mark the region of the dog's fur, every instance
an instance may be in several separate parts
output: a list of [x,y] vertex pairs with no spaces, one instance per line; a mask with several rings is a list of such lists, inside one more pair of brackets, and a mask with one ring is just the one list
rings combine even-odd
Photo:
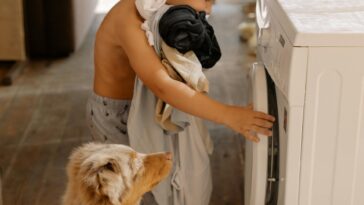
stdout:
[[158,153],[149,155],[138,153],[129,147],[123,145],[109,144],[103,144],[89,143],[78,148],[71,154],[69,163],[67,167],[68,181],[67,189],[63,198],[63,205],[138,205],[144,193],[149,191],[164,178],[168,175],[172,166],[171,157],[170,153]]

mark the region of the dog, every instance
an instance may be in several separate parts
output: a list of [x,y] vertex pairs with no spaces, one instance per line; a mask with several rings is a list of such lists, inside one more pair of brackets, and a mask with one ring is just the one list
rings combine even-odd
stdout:
[[67,167],[68,182],[65,193],[63,197],[63,205],[139,205],[142,197],[145,193],[149,191],[168,175],[172,166],[172,157],[170,153],[164,153],[146,154],[138,153],[128,146],[117,144],[109,144],[89,143],[77,148],[71,155]]

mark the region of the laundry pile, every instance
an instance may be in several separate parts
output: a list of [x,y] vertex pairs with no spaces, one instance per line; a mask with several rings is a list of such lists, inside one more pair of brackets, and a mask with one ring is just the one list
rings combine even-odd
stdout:
[[[130,139],[130,144],[136,151],[147,153],[166,151],[172,152],[174,157],[174,167],[172,171],[172,175],[153,190],[155,198],[159,205],[178,205],[193,204],[208,205],[212,189],[211,173],[208,155],[212,153],[213,145],[207,130],[201,119],[192,116],[172,107],[167,103],[158,98],[145,86],[138,76],[135,81],[134,92],[128,120],[128,131]],[[153,46],[169,76],[174,79],[184,83],[198,92],[207,93],[209,89],[209,83],[203,72],[203,68],[207,69],[213,67],[221,57],[221,52],[212,27],[207,21],[205,12],[197,12],[192,8],[186,5],[180,5],[174,6],[166,4],[166,0],[135,0],[136,8],[144,19],[141,28],[145,31],[149,45]]]
[[171,47],[176,48],[179,52],[184,54],[189,51],[193,51],[197,56],[203,68],[212,68],[221,57],[221,52],[212,27],[206,20],[206,12],[201,12],[197,13],[194,9],[186,5],[172,6],[162,17],[159,24],[159,32],[164,41]]

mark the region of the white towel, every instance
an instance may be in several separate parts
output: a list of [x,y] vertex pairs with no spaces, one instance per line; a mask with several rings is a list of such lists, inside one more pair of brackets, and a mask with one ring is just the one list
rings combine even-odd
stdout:
[[209,90],[209,83],[206,77],[203,72],[201,64],[193,51],[190,51],[184,54],[180,53],[177,49],[170,47],[163,41],[162,44],[162,51],[166,58],[170,63],[176,71],[181,76],[188,86],[199,92],[207,93]]
[[137,9],[140,15],[146,20],[147,20],[160,8],[166,3],[166,0],[136,0],[135,3]]
[[144,19],[145,20],[142,25],[141,27],[146,33],[149,45],[154,46],[155,44],[155,40],[154,35],[150,28],[150,26],[151,22],[149,21],[153,15],[155,15],[158,11],[160,12],[161,7],[165,6],[166,0],[135,0],[135,4],[137,9],[139,13]]

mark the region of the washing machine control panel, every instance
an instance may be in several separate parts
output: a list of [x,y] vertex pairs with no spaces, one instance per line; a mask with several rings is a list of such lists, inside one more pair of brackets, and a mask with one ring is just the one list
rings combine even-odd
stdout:
[[[304,102],[304,96],[306,72],[306,61],[300,62],[299,66],[292,66],[293,59],[298,58],[303,59],[307,58],[307,48],[298,48],[293,46],[285,32],[282,25],[279,22],[272,10],[267,5],[260,5],[258,2],[257,9],[257,43],[258,41],[257,52],[258,61],[262,62],[278,88],[284,95],[292,105],[297,105],[302,106]],[[296,92],[299,88],[303,92]],[[263,6],[263,9],[259,9],[258,6]],[[266,1],[260,1],[264,3]],[[259,14],[260,12],[264,14]]]

